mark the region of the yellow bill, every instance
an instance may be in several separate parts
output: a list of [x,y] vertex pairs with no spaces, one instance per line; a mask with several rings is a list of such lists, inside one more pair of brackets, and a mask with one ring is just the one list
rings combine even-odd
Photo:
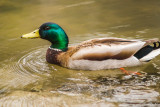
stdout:
[[26,34],[22,35],[21,38],[29,39],[36,38],[40,38],[39,31],[39,29],[34,30],[33,32]]

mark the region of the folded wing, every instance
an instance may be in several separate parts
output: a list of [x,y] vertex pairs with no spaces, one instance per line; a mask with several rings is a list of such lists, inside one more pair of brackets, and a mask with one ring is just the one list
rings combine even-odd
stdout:
[[122,60],[130,57],[136,53],[137,51],[141,49],[146,42],[144,42],[137,40],[130,40],[118,38],[108,38],[110,39],[104,38],[100,38],[98,39],[94,39],[87,41],[86,41],[76,47],[77,51],[72,55],[72,59],[75,60],[88,60],[99,61],[103,60],[112,59]]

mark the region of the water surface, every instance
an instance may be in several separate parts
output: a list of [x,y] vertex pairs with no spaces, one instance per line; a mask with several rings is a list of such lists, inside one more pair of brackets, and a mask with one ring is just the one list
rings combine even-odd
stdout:
[[0,3],[0,106],[39,106],[67,106],[98,106],[102,107],[121,106],[160,106],[160,56],[145,65],[137,67],[126,68],[127,70],[139,72],[143,74],[139,76],[133,75],[126,76],[118,69],[110,70],[92,71],[72,70],[55,65],[46,63],[45,56],[47,48],[51,45],[48,41],[37,39],[32,39],[28,40],[19,38],[22,34],[30,32],[39,27],[43,22],[54,22],[60,25],[65,30],[69,37],[70,41],[70,45],[75,45],[85,40],[103,37],[121,37],[129,39],[141,39],[160,38],[159,33],[160,35],[160,1],[154,0],[123,0],[123,2],[119,0],[67,0],[69,1],[61,0],[13,0],[1,0]]

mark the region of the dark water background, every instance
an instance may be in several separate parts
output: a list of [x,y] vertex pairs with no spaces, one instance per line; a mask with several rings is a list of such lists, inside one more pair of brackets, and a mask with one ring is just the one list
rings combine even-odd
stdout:
[[82,106],[103,107],[126,106],[124,107],[133,106],[154,106],[160,106],[160,56],[145,65],[137,67],[126,68],[127,70],[141,72],[142,76],[132,76],[134,75],[127,76],[121,73],[120,69],[95,71],[70,70],[65,68],[50,64],[45,61],[45,53],[50,44],[48,41],[37,39],[32,39],[28,40],[19,38],[22,34],[30,32],[39,27],[43,22],[54,22],[60,25],[67,33],[70,39],[70,45],[74,45],[88,39],[103,37],[120,37],[130,39],[141,39],[160,38],[160,1],[156,0],[77,0],[1,0],[0,3],[0,106],[8,107],[12,106],[17,107],[24,106],[33,107],[31,106],[44,107],[63,106],[67,107],[71,106],[76,107]]

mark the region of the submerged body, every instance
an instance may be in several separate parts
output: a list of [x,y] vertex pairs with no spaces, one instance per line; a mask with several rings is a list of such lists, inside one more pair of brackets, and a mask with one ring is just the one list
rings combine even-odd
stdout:
[[[119,38],[98,38],[85,41],[80,44],[76,46],[74,46],[68,47],[68,38],[66,34],[62,28],[58,25],[54,23],[45,23],[38,30],[26,35],[23,35],[22,38],[30,38],[39,37],[43,39],[49,40],[52,44],[48,50],[47,49],[46,58],[47,62],[54,64],[57,64],[71,69],[88,70],[96,70],[109,69],[125,67],[141,65],[145,62],[149,61],[155,57],[160,54],[160,44],[158,40],[159,39],[153,39],[145,41],[135,40],[130,40]],[[150,46],[153,42],[154,46]]]

